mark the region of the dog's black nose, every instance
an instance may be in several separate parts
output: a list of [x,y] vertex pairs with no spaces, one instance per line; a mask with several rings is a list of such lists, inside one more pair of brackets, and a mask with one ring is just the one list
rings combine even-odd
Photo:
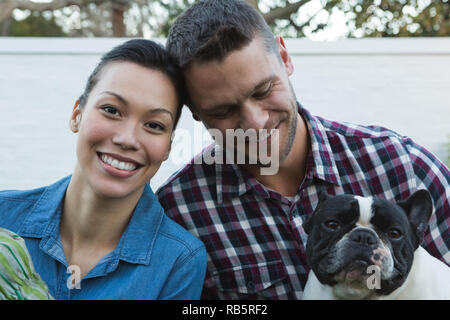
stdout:
[[369,230],[356,230],[352,232],[351,232],[350,236],[349,236],[352,241],[362,245],[372,246],[377,244],[378,240],[377,236],[371,231]]

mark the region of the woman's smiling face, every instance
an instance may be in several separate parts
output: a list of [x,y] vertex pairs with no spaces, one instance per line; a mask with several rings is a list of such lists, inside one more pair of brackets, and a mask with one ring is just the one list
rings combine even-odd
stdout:
[[71,120],[71,129],[79,134],[77,145],[77,154],[78,162],[75,174],[79,173],[79,178],[97,194],[104,197],[121,198],[143,190],[144,186],[155,174],[163,161],[167,159],[170,148],[171,139],[178,102],[176,90],[169,77],[160,71],[147,68],[131,62],[110,62],[99,72],[98,81],[90,93],[85,106],[74,109]]

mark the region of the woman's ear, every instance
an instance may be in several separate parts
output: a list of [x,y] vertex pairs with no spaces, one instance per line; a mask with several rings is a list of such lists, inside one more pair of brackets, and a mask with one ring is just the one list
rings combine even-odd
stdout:
[[277,41],[280,56],[289,77],[292,73],[293,73],[294,67],[290,56],[285,45],[283,38],[280,36],[276,36],[276,43]]
[[79,130],[79,124],[81,120],[81,112],[79,104],[79,100],[77,100],[73,108],[72,114],[70,119],[69,126],[72,131],[72,132],[77,133]]

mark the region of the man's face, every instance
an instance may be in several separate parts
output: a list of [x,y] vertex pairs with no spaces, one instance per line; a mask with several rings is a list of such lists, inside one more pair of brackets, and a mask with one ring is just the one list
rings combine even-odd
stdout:
[[281,60],[272,52],[268,52],[261,39],[257,37],[248,46],[230,53],[224,60],[196,63],[185,70],[185,77],[192,104],[191,108],[196,118],[202,121],[208,129],[218,129],[225,138],[227,129],[241,129],[245,131],[249,129],[265,129],[269,131],[274,128],[276,133],[269,137],[263,136],[258,136],[258,143],[269,143],[271,139],[278,139],[280,162],[288,155],[291,150],[296,130],[296,124],[300,117],[297,111],[296,99],[288,78],[292,74],[293,68],[288,54],[281,39],[277,39],[279,45]]

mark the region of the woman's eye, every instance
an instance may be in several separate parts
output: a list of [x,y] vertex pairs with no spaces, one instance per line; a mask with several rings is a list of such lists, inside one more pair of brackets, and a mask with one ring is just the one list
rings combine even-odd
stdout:
[[107,105],[102,107],[102,110],[109,114],[114,115],[120,115],[120,114],[117,108],[116,108],[112,106]]
[[147,127],[153,130],[160,131],[164,131],[165,127],[160,124],[156,122],[150,122],[146,124],[146,128]]

